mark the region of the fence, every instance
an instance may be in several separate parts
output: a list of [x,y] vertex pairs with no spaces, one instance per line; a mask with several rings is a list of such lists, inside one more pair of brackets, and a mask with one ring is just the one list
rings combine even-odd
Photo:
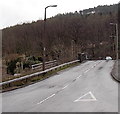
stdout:
[[[48,68],[56,66],[58,64],[57,60],[55,60],[51,61],[45,62],[45,69],[49,69]],[[31,66],[33,70],[36,69],[40,68],[38,69],[41,70],[42,70],[43,66],[43,63],[38,63],[40,64],[35,64]]]
[[[75,60],[75,61],[70,62],[59,65],[45,70],[40,72],[32,73],[34,74],[27,75],[23,77],[18,78],[11,80],[0,83],[0,86],[7,85],[9,87],[10,87],[12,83],[19,81],[21,81],[25,80],[27,82],[28,79],[32,77],[39,76],[53,70],[55,70],[64,66],[75,63],[79,62],[79,60]],[[48,63],[50,63],[49,61]],[[51,61],[51,63],[52,63],[52,62]],[[46,62],[46,64],[47,64],[47,63]]]

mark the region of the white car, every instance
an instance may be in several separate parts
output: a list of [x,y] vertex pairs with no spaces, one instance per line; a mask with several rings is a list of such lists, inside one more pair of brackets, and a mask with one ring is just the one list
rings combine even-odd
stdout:
[[106,60],[112,60],[112,57],[108,56],[107,55]]

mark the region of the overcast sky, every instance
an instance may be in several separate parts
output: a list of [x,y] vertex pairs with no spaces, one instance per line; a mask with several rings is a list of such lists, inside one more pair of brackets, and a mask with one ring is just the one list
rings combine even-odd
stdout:
[[91,8],[95,7],[99,5],[106,5],[115,4],[119,2],[119,0],[0,0],[0,29],[10,26],[12,26],[16,24],[19,24],[24,22],[28,22],[35,21],[39,19],[44,19],[44,8],[49,5],[54,5],[54,4],[58,5],[58,7],[52,8],[48,8],[47,11],[47,18],[55,15],[59,13],[63,13],[70,12],[79,11],[84,9]]

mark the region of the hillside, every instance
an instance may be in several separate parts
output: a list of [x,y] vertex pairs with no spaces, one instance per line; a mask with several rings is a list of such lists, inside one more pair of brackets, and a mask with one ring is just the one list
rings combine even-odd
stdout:
[[97,14],[107,14],[116,13],[118,10],[118,6],[119,5],[115,4],[113,5],[107,6],[109,5],[100,6],[100,5],[96,7],[83,10],[83,12],[82,10],[83,14],[86,14],[93,13],[93,12]]
[[3,29],[3,57],[6,57],[11,55],[12,54],[17,54],[21,55],[24,54],[27,56],[33,55],[38,56],[42,56],[43,50],[43,38],[45,42],[46,52],[46,60],[58,59],[61,63],[77,58],[77,54],[80,53],[85,52],[89,54],[92,58],[104,57],[108,55],[115,57],[115,51],[113,48],[114,42],[112,41],[114,40],[109,37],[111,34],[115,34],[114,29],[114,28],[110,26],[110,22],[117,22],[117,5],[112,5],[108,6],[100,6],[93,8],[88,9],[78,12],[73,13],[59,14],[54,17],[47,19],[46,26],[46,33],[44,38],[44,29],[43,31],[44,25],[44,21],[42,20],[38,20],[37,22],[27,23],[23,23],[22,25],[18,25],[11,27]]

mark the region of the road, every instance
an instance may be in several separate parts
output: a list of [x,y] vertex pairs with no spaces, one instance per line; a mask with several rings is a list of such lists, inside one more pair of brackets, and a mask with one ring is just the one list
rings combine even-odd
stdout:
[[45,80],[28,86],[23,88],[8,92],[3,93],[2,95],[3,101],[2,108],[3,112],[118,112],[118,83],[112,79],[110,73],[112,69],[114,62],[114,61],[97,60],[98,61],[88,61],[79,65],[75,67],[70,68],[63,71],[59,72],[55,75]]

